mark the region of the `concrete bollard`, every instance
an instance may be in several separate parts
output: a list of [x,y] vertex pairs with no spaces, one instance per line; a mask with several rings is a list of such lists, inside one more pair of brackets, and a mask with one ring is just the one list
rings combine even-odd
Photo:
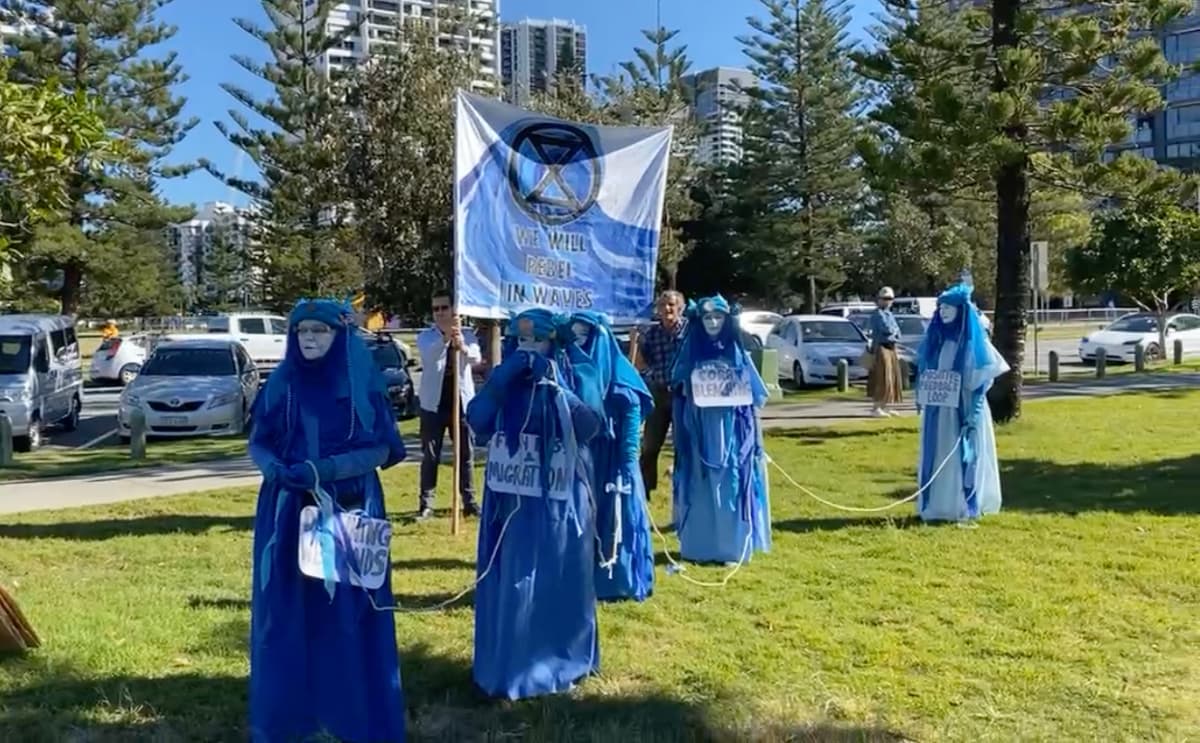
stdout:
[[846,392],[849,387],[849,363],[844,359],[840,359],[837,364],[837,388],[838,392]]
[[4,413],[0,413],[0,467],[9,466],[13,463],[13,440],[11,419]]
[[766,387],[769,400],[775,401],[783,399],[782,389],[779,384],[778,359],[778,351],[774,349],[763,348],[751,351],[751,357]]
[[144,412],[139,408],[134,408],[130,414],[130,451],[131,459],[136,460],[144,460],[146,453],[146,422]]
[[1049,382],[1055,382],[1059,381],[1059,362],[1060,364],[1059,354],[1057,351],[1051,350],[1049,353]]
[[1183,341],[1176,339],[1173,344],[1173,363],[1180,366],[1183,362]]
[[1096,378],[1100,379],[1106,377],[1106,353],[1099,353],[1096,358]]
[[1139,344],[1135,348],[1135,356],[1134,360],[1135,366],[1135,371],[1140,373],[1145,371],[1146,359],[1145,347]]

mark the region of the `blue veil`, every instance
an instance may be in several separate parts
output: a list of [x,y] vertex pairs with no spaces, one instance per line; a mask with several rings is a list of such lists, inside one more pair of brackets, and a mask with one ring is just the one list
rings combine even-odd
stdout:
[[[635,398],[641,407],[643,416],[653,407],[653,399],[641,375],[622,353],[618,342],[606,317],[598,312],[580,311],[570,316],[570,323],[581,322],[591,327],[589,336],[583,347],[573,345],[568,348],[568,356],[573,374],[583,392],[578,392],[585,403],[595,407],[585,396],[591,389],[599,392],[602,412],[602,400],[614,391],[623,390]],[[566,332],[572,332],[568,326]]]
[[[739,321],[740,307],[728,303],[720,294],[688,303],[686,310],[688,323],[683,342],[671,371],[671,387],[687,384],[696,365],[702,362],[721,358],[740,373],[748,363],[746,350],[742,342]],[[726,320],[716,340],[709,337],[702,324],[702,314],[715,311],[726,315]]]

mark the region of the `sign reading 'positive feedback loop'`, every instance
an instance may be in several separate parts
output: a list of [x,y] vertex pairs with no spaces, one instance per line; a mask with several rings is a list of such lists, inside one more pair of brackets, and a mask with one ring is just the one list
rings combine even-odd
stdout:
[[748,371],[745,367],[740,371],[723,361],[702,362],[693,369],[691,377],[691,387],[693,399],[697,407],[739,407],[753,404],[753,395]]
[[942,407],[957,407],[960,401],[962,377],[958,372],[950,371],[936,371],[932,370],[924,373],[919,377],[918,388],[918,401],[921,406]]

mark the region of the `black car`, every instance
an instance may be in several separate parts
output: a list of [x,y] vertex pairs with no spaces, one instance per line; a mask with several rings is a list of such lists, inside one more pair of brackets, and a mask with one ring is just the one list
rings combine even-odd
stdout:
[[418,404],[411,375],[409,369],[416,365],[415,360],[408,359],[400,347],[389,334],[363,331],[362,336],[372,354],[376,364],[386,379],[388,395],[398,419],[405,420],[418,416]]

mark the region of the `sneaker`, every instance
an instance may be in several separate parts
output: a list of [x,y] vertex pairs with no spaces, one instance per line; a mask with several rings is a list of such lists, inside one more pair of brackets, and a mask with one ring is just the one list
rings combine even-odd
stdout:
[[425,521],[434,517],[434,512],[431,506],[421,507],[416,517],[416,521]]
[[474,503],[470,503],[463,506],[462,510],[462,514],[464,518],[478,517],[480,513],[479,508]]
[[873,417],[879,418],[883,417],[887,417],[887,413],[879,408],[873,408],[870,414]]

